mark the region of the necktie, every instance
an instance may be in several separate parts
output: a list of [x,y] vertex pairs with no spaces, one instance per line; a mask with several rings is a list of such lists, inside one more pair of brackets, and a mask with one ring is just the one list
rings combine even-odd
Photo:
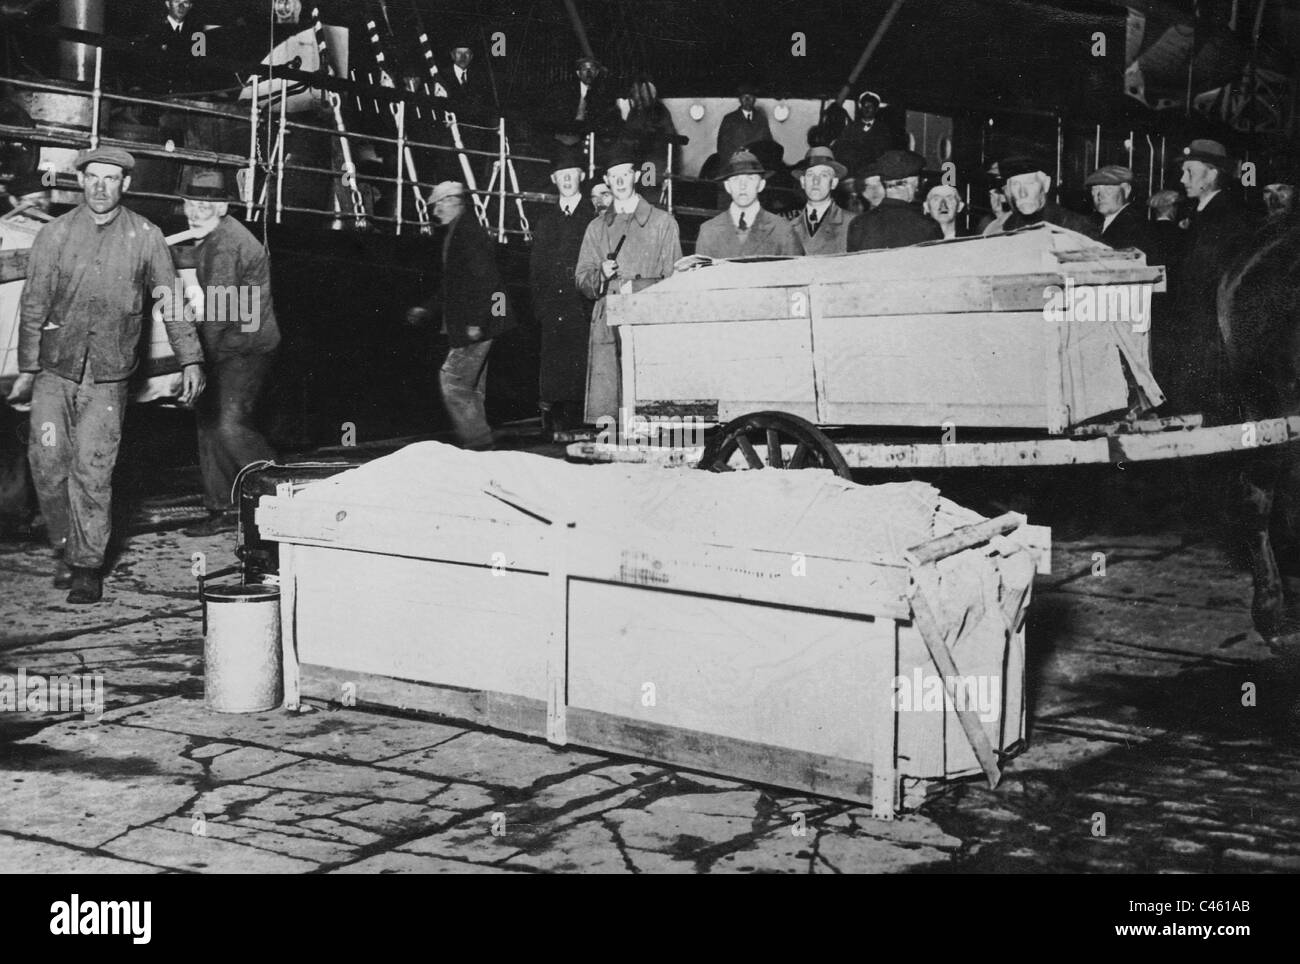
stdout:
[[581,121],[585,121],[586,105],[586,92],[580,94],[580,98],[576,114],[576,120]]
[[741,232],[747,230],[747,225],[744,211],[742,212],[739,219],[738,228]]
[[810,210],[808,215],[809,231],[810,235],[815,235],[819,225],[817,210]]

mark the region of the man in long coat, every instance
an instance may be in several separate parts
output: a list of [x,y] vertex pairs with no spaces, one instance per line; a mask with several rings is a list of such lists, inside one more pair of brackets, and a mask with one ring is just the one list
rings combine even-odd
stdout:
[[758,195],[762,191],[768,172],[753,154],[744,149],[734,153],[716,179],[722,183],[732,200],[729,208],[701,225],[694,253],[717,259],[762,255],[802,255],[803,250],[789,221],[764,210],[758,202]]
[[578,287],[588,298],[599,299],[593,311],[589,350],[585,422],[592,423],[605,416],[617,419],[620,400],[620,375],[616,334],[606,323],[605,296],[609,291],[632,291],[669,276],[682,255],[677,221],[665,212],[651,206],[635,191],[640,172],[637,158],[628,146],[618,143],[610,153],[604,177],[615,198],[607,212],[591,221],[586,230],[574,276]]
[[544,431],[549,433],[574,427],[582,421],[582,407],[586,386],[587,357],[592,301],[577,288],[575,271],[586,230],[596,213],[592,203],[582,195],[581,185],[586,170],[581,153],[575,148],[565,148],[557,153],[550,179],[559,192],[559,203],[542,217],[535,228],[530,260],[530,276],[534,314],[541,331],[539,395]]

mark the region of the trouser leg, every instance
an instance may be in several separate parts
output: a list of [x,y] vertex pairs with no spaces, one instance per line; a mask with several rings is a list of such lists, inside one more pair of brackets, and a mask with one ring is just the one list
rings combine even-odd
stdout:
[[488,356],[491,345],[491,339],[463,347],[452,347],[440,371],[440,384],[445,406],[458,440],[464,447],[486,447],[492,443],[492,435],[486,419],[485,400]]
[[60,550],[67,541],[69,525],[69,504],[68,485],[73,447],[73,416],[77,384],[48,372],[40,372],[35,379],[29,420],[28,461],[41,512],[51,545]]
[[240,470],[250,463],[274,458],[275,451],[252,423],[264,382],[272,362],[270,354],[224,358],[212,367],[212,383],[201,397],[196,414],[201,472],[203,480],[205,505],[211,512],[233,509],[231,489]]

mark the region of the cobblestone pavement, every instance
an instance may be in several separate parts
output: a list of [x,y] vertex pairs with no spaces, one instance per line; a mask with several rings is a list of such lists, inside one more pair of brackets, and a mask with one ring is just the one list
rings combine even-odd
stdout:
[[50,585],[53,562],[33,545],[0,546],[0,674],[103,673],[108,711],[97,721],[78,714],[0,712],[0,870],[11,872],[676,872],[875,873],[977,871],[1300,871],[1300,816],[1294,805],[1300,762],[1293,707],[1300,670],[1275,661],[1248,627],[1248,579],[1214,543],[1166,533],[1056,543],[1051,576],[1040,576],[1030,616],[1030,748],[1009,764],[1000,787],[964,782],[893,823],[873,820],[863,808],[436,721],[320,705],[300,714],[218,715],[204,708],[200,619],[189,568],[192,551],[205,551],[215,566],[233,547],[233,535],[194,540],[169,531],[133,535],[106,584],[107,603],[91,608],[68,606]]

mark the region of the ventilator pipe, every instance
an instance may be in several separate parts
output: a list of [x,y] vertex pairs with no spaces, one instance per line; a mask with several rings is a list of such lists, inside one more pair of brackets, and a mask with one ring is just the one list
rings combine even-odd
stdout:
[[[104,29],[105,15],[103,0],[59,0],[59,24],[63,27],[97,33],[102,33]],[[91,47],[84,44],[59,41],[59,71],[61,79],[82,82],[91,82],[93,74],[93,53]]]

